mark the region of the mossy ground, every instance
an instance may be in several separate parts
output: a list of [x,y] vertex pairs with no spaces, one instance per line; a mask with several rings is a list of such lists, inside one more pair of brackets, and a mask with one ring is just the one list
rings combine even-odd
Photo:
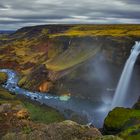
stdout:
[[46,107],[44,108],[33,104],[28,102],[23,102],[23,104],[28,111],[29,111],[31,120],[38,122],[49,124],[50,123],[63,121],[64,120],[63,116],[59,114],[56,110],[50,109],[52,108]]

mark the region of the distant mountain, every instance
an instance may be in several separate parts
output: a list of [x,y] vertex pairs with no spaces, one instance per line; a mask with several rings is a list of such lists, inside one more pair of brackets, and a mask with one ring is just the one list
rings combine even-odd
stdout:
[[0,30],[0,34],[10,34],[15,32],[15,30]]

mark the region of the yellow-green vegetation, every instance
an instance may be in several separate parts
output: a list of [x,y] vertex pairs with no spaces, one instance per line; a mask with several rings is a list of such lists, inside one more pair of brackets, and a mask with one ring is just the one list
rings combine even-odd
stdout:
[[58,113],[57,111],[52,109],[48,107],[44,108],[41,107],[28,102],[23,102],[23,104],[25,107],[26,108],[27,108],[30,113],[31,120],[38,122],[40,122],[48,124],[54,122],[59,122],[64,120],[63,116]]
[[136,125],[135,125],[126,129],[119,134],[119,136],[123,138],[125,140],[140,140],[140,124]]
[[135,125],[135,122],[140,121],[140,110],[133,109],[119,108],[120,107],[116,108],[108,114],[107,118],[105,119],[104,126],[106,132],[106,130],[109,131],[119,132],[126,129],[127,127]]
[[5,73],[1,72],[0,73],[0,84],[5,82],[7,79],[7,75]]
[[46,63],[46,67],[49,69],[53,70],[54,71],[59,71],[67,69],[72,67],[78,64],[83,62],[91,57],[92,57],[97,54],[98,51],[99,53],[100,47],[94,47],[96,48],[90,47],[88,48],[90,49],[78,49],[78,47],[76,48],[71,47],[70,49],[66,51],[62,54],[57,56],[51,60],[50,60]]
[[129,36],[140,36],[140,25],[126,25],[122,24],[120,25],[77,25],[62,33],[61,33],[50,35],[50,37],[63,36],[112,36],[116,37]]
[[12,103],[14,105],[20,104],[22,102],[18,100],[17,100],[15,96],[16,95],[13,95],[8,91],[2,87],[0,85],[0,104],[7,103]]

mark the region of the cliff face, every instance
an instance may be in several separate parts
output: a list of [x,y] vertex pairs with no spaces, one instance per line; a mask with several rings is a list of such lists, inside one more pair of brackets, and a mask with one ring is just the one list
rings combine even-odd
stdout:
[[[106,76],[101,77],[100,76],[99,72],[105,75],[109,73],[113,75],[114,70],[118,76],[122,66],[126,60],[135,41],[140,39],[140,35],[135,32],[140,30],[140,25],[124,25],[124,27],[121,25],[105,25],[101,26],[91,25],[47,25],[45,26],[25,27],[10,35],[6,38],[1,38],[0,47],[0,68],[11,68],[19,72],[21,76],[21,81],[20,79],[19,85],[32,90],[49,91],[56,94],[73,94],[79,96],[85,97],[86,95],[96,97],[97,93],[101,93],[102,88],[106,87],[98,88],[105,84],[110,86],[110,82],[105,82]],[[114,77],[113,81],[113,87],[115,85],[118,79]],[[107,78],[112,77],[109,74]],[[94,65],[100,63],[101,64],[96,66]],[[97,70],[102,68],[102,71]],[[105,70],[102,66],[106,67]],[[91,91],[93,92],[91,95]]]

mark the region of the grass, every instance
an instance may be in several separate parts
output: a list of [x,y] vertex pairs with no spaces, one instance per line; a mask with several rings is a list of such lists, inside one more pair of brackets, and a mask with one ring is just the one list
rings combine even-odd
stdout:
[[23,102],[23,104],[28,110],[29,111],[31,120],[34,121],[48,124],[54,122],[59,122],[64,120],[63,116],[61,115],[55,110],[48,107],[47,108],[47,109],[41,107],[37,105],[35,105],[31,103],[27,102]]
[[128,25],[122,24],[120,25],[77,25],[62,33],[61,33],[50,35],[50,37],[53,37],[51,38],[58,36],[112,36],[116,37],[129,36],[140,36],[140,25]]

